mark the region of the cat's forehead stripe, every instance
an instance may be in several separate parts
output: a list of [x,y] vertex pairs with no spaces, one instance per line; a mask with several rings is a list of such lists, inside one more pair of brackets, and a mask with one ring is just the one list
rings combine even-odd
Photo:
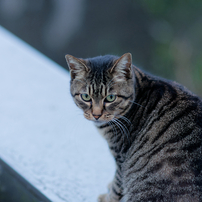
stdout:
[[91,83],[88,87],[88,94],[92,97],[96,96],[97,97],[101,95],[103,97],[105,97],[107,93],[107,91],[106,86],[102,83],[101,83],[97,85],[96,84],[94,81],[93,83]]
[[100,94],[102,94],[103,85],[101,83],[100,88]]
[[88,89],[88,94],[91,95],[91,86],[89,84]]

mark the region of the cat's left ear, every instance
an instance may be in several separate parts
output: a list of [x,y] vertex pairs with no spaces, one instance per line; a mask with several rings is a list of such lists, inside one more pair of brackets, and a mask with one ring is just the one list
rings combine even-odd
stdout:
[[132,57],[131,53],[127,53],[123,55],[118,59],[117,59],[112,67],[112,68],[109,69],[109,73],[114,75],[115,78],[116,76],[116,80],[123,80],[132,78]]
[[65,57],[70,70],[71,78],[72,80],[76,78],[79,79],[81,79],[85,77],[85,75],[89,70],[89,69],[86,64],[86,61],[82,59],[79,58],[79,59],[71,55],[66,55]]

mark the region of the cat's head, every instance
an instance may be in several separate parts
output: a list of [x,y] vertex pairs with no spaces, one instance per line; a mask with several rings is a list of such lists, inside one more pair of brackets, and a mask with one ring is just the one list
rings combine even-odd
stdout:
[[112,120],[120,117],[127,113],[134,100],[135,94],[135,88],[134,86],[135,78],[132,66],[132,57],[130,53],[127,53],[119,58],[114,56],[107,55],[88,59],[82,59],[74,57],[70,55],[65,56],[70,70],[71,78],[71,94],[77,106],[83,110],[85,118],[93,121],[98,124],[102,124]]

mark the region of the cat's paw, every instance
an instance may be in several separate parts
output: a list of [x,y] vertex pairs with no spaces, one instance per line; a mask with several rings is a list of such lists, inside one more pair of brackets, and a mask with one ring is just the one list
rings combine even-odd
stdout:
[[107,198],[107,194],[101,194],[103,195],[99,195],[98,200],[98,202],[111,202],[107,200],[108,196]]
[[120,202],[118,200],[112,199],[110,198],[108,194],[103,194],[98,197],[98,202]]

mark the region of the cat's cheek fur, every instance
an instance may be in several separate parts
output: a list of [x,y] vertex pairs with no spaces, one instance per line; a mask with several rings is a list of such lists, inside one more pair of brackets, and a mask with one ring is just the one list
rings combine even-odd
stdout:
[[74,95],[78,93],[79,92],[85,91],[84,92],[86,91],[86,87],[83,85],[85,82],[86,81],[82,79],[78,80],[80,79],[73,79],[75,80],[71,80],[71,84],[70,91],[72,95]]
[[90,108],[91,107],[90,103],[87,103],[83,101],[78,97],[80,96],[76,96],[74,99],[75,102],[78,107],[84,111],[84,113],[87,112]]
[[107,111],[109,111],[109,113],[114,114],[119,107],[122,103],[122,100],[118,99],[114,102],[109,104],[105,104],[107,105],[105,106]]
[[84,117],[88,120],[92,120],[92,119],[91,115],[89,111],[85,112],[84,113]]
[[125,114],[126,112],[126,110],[128,107],[129,109],[132,104],[132,101],[131,100],[125,101],[125,100],[120,98],[120,99],[117,100],[117,102],[110,104],[106,106],[106,110],[111,114],[113,114],[113,119],[114,117],[117,118],[121,118],[118,116],[121,116]]

